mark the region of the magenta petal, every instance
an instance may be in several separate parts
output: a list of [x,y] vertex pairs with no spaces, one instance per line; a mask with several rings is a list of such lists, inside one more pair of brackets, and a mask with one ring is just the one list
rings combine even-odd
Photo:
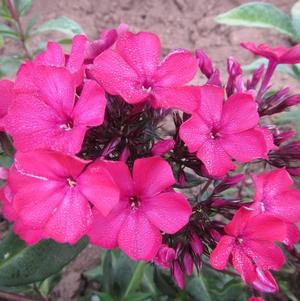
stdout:
[[80,176],[78,179],[78,185],[80,190],[85,197],[105,216],[109,214],[112,209],[119,201],[120,196],[120,192],[118,187],[111,176],[108,170],[107,170],[100,164],[94,163],[87,168]]
[[263,240],[273,242],[278,241],[283,242],[287,235],[286,223],[283,221],[273,216],[266,214],[262,214],[250,217],[247,225],[243,232],[243,236],[250,239],[259,240]]
[[296,224],[287,222],[286,224],[287,234],[285,240],[282,242],[290,248],[292,248],[299,240],[299,234],[300,232]]
[[228,134],[235,133],[247,130],[252,128],[256,126],[259,120],[259,116],[257,110],[257,104],[251,95],[242,93],[236,93],[231,96],[225,103],[223,107],[222,117],[221,124],[221,132]]
[[92,74],[96,80],[100,83],[107,92],[113,95],[119,95],[123,97],[128,103],[137,103],[145,99],[148,95],[144,92],[142,90],[143,79],[138,76],[134,69],[130,66],[124,60],[119,54],[112,50],[108,49],[100,54],[94,61],[94,66],[91,70]]
[[85,82],[80,98],[76,104],[72,115],[74,122],[74,126],[97,126],[103,123],[105,111],[106,103],[105,91],[94,81],[90,80]]
[[15,90],[18,92],[28,93],[29,92],[36,91],[36,87],[34,81],[35,66],[33,62],[31,61],[26,61],[28,62],[24,63],[20,66],[16,76],[15,85]]
[[121,35],[117,41],[116,46],[117,51],[127,63],[133,69],[141,76],[150,78],[154,72],[159,62],[160,56],[160,42],[159,38],[156,34],[148,32],[140,32],[136,34],[130,32],[126,32]]
[[[15,165],[18,172],[23,175],[35,179],[39,179],[42,181],[49,179],[52,179],[67,184],[66,179],[67,177],[71,177],[75,179],[82,171],[86,165],[90,161],[85,161],[73,156],[68,155],[61,153],[50,151],[37,151],[33,152],[25,152],[27,153],[17,152],[15,159]],[[14,178],[10,179],[13,183]],[[19,188],[22,186],[20,184]]]
[[285,258],[280,248],[272,243],[267,241],[257,240],[246,240],[243,245],[243,249],[246,254],[255,262],[257,266],[261,267],[263,269],[270,269],[274,270],[279,271],[285,261]]
[[154,74],[153,79],[155,86],[160,87],[176,87],[181,86],[191,81],[195,75],[197,71],[198,67],[197,59],[193,55],[192,53],[188,51],[183,49],[179,49],[174,51],[167,55],[159,65],[155,73]]
[[70,116],[72,112],[75,98],[75,85],[73,81],[72,77],[70,73],[67,69],[63,68],[52,67],[46,66],[39,66],[34,69],[34,82],[38,90],[38,97],[50,106],[54,108],[58,113],[63,114]]
[[64,188],[59,185],[61,184],[54,181],[43,181],[37,179],[35,183],[25,186],[15,194],[13,204],[13,206],[19,217],[25,225],[36,228],[40,228],[44,227],[47,222],[59,205],[61,201],[65,194]]
[[233,248],[232,258],[232,262],[235,269],[241,276],[244,282],[248,283],[252,283],[256,277],[255,268],[250,258],[242,251],[240,247],[237,247]]
[[206,123],[199,115],[195,114],[193,116],[182,124],[180,128],[180,137],[185,143],[187,145],[190,152],[194,152],[198,150],[200,146],[206,142],[210,137],[209,135],[211,130]]
[[202,145],[199,149],[197,153],[197,157],[204,163],[206,169],[210,176],[215,177],[221,177],[225,176],[228,171],[235,169],[235,165],[232,162],[230,158],[223,148],[220,142],[216,139],[217,140],[208,140],[204,143]]
[[151,198],[145,199],[142,200],[142,208],[141,208],[150,221],[154,225],[161,230],[167,233],[171,234],[175,233],[188,223],[190,217],[192,212],[192,209],[189,203],[184,196],[178,193],[172,192],[165,192],[157,195]]
[[58,43],[54,42],[48,42],[46,51],[43,51],[37,55],[34,61],[34,63],[38,65],[42,65],[60,67],[64,67],[65,65],[65,57],[64,52],[62,48]]
[[299,44],[289,49],[286,49],[286,52],[282,55],[280,59],[280,63],[285,64],[296,64],[300,62],[300,46]]
[[131,197],[133,194],[133,183],[131,174],[128,167],[126,163],[118,161],[108,161],[100,160],[98,159],[95,163],[94,165],[96,165],[100,167],[102,166],[108,170],[112,177],[115,183],[116,183],[120,190],[121,197]]
[[233,218],[228,225],[225,226],[225,232],[230,235],[237,237],[241,234],[244,233],[244,230],[246,227],[250,218],[257,215],[257,214],[254,210],[246,208],[247,207],[241,207],[235,214]]
[[178,109],[182,111],[191,113],[191,112],[195,111],[199,104],[200,96],[199,87],[187,86],[183,87],[172,87],[154,88],[152,95],[154,96],[153,104],[152,102],[153,107],[164,108],[173,108]]
[[159,193],[168,188],[172,185],[176,183],[171,167],[165,160],[160,157],[149,157],[135,160],[133,170],[133,175],[134,189],[137,196],[144,197],[151,197]]
[[210,256],[210,263],[212,267],[218,270],[224,270],[226,267],[228,263],[234,244],[235,238],[230,236],[224,235],[218,243],[216,248],[213,251]]
[[289,190],[272,197],[267,197],[263,202],[266,208],[266,211],[286,221],[291,222],[300,222],[300,189],[292,189],[294,190]]
[[14,224],[13,228],[14,232],[23,240],[25,241],[27,245],[32,245],[38,243],[41,239],[48,238],[46,237],[45,237],[43,229],[34,229],[27,226],[23,224],[21,220],[20,219]]
[[200,104],[197,112],[206,122],[212,126],[218,127],[220,124],[221,118],[224,99],[224,89],[220,87],[211,85],[205,85],[200,87]]
[[62,243],[67,242],[72,244],[75,243],[86,234],[89,227],[92,221],[92,213],[88,202],[79,191],[78,189],[74,188],[69,188],[66,193],[64,197],[46,225],[45,230],[45,234],[51,238],[57,241]]
[[228,155],[233,158],[239,162],[248,162],[255,159],[262,158],[266,158],[268,151],[264,138],[263,134],[255,129],[251,129],[246,131],[241,132],[227,135],[224,135],[219,139],[220,143]]
[[91,243],[103,248],[110,249],[117,247],[118,243],[118,236],[121,228],[126,218],[130,211],[124,207],[124,202],[117,204],[108,216],[104,216],[96,210],[93,211],[94,215],[94,219],[92,224],[88,232],[88,235],[90,239]]
[[80,77],[81,72],[83,76],[83,74],[82,70],[85,56],[85,53],[88,45],[88,41],[86,36],[82,35],[77,35],[73,37],[72,42],[72,46],[70,55],[67,61],[66,67],[71,73],[76,75],[77,77],[76,83],[78,84],[84,79]]
[[13,89],[14,88],[14,84],[12,81],[6,80],[0,80],[0,118],[3,118],[7,113],[9,105],[11,104],[15,96],[15,93]]
[[121,250],[125,253],[131,258],[135,260],[150,260],[154,258],[157,253],[161,245],[161,235],[159,229],[152,225],[145,215],[139,210],[135,211],[131,211],[127,218],[124,222],[121,228],[118,239],[118,243]]

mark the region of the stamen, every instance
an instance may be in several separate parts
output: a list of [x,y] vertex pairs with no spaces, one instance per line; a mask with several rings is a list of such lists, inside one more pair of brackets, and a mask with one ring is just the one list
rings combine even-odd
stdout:
[[73,188],[74,187],[78,184],[77,183],[73,178],[67,178],[68,185]]

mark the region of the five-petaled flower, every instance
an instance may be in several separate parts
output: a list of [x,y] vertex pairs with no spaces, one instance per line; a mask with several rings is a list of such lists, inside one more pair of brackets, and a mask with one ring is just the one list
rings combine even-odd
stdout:
[[192,211],[190,205],[186,199],[182,194],[174,192],[170,187],[176,182],[174,178],[172,170],[168,163],[159,157],[148,157],[150,158],[137,159],[134,163],[132,177],[127,166],[124,162],[114,162],[110,161],[95,163],[95,165],[103,166],[109,170],[121,191],[120,201],[106,217],[100,212],[96,212],[94,221],[88,234],[92,242],[98,246],[111,249],[118,246],[131,258],[137,260],[152,260],[160,248],[162,239],[160,230],[170,234],[175,233],[188,223]]
[[281,219],[286,222],[289,229],[289,234],[285,243],[289,245],[295,244],[298,240],[299,231],[295,223],[300,221],[300,189],[292,189],[293,181],[288,172],[284,169],[278,169],[263,173],[258,176],[252,175],[255,183],[256,189],[254,196],[254,202],[251,206],[251,208],[256,210],[260,214],[267,213]]
[[293,46],[292,48],[288,48],[281,46],[274,48],[269,47],[267,44],[261,44],[257,45],[256,43],[250,42],[244,42],[240,45],[255,54],[266,58],[272,61],[276,64],[296,64],[300,62],[300,45]]
[[[258,289],[263,289],[266,287],[260,283],[266,278],[272,277],[268,270],[279,271],[285,261],[284,255],[279,247],[274,244],[275,241],[284,242],[287,235],[287,229],[286,224],[276,217],[266,214],[257,215],[255,211],[242,206],[235,214],[231,222],[225,228],[225,234],[221,239],[212,253],[210,257],[210,263],[215,269],[224,270],[226,267],[230,258],[235,269],[241,276],[244,282],[252,285]],[[275,292],[277,289],[277,285],[275,285]],[[270,290],[269,287],[264,290]]]
[[243,93],[237,93],[228,98],[224,103],[224,89],[217,86],[207,85],[201,87],[200,92],[199,106],[197,110],[190,119],[183,123],[180,129],[180,137],[185,142],[188,147],[190,152],[197,152],[197,156],[204,164],[209,174],[213,177],[224,177],[228,171],[235,169],[232,159],[242,162],[248,162],[254,159],[267,157],[268,152],[273,145],[269,138],[270,135],[267,130],[258,127],[259,117],[257,111],[257,105],[254,101],[251,95]]
[[[34,151],[36,152],[16,153],[14,166],[10,171],[8,179],[8,183],[12,194],[12,208],[17,216],[27,228],[41,231],[44,237],[53,239],[59,242],[63,242],[76,243],[86,232],[93,219],[92,206],[101,212],[104,216],[110,213],[111,209],[119,202],[119,189],[107,170],[103,167],[88,165],[90,161],[85,161],[73,156],[51,151]],[[14,215],[10,215],[12,220],[15,219]]]
[[20,89],[14,98],[9,108],[4,121],[6,131],[12,136],[16,149],[20,151],[31,151],[39,149],[49,149],[66,153],[75,154],[79,152],[86,132],[89,127],[96,126],[103,123],[106,103],[105,92],[95,81],[89,80],[84,83],[79,100],[76,94],[76,88],[71,74],[66,68],[43,66],[33,67],[34,76],[32,80],[35,87],[35,91],[30,89],[21,94]]
[[198,87],[182,86],[191,81],[197,72],[197,60],[189,51],[181,49],[173,51],[160,62],[160,40],[155,34],[146,32],[141,32],[137,34],[126,32],[121,35],[117,41],[115,49],[109,49],[101,53],[94,61],[94,67],[90,70],[93,76],[104,88],[109,94],[122,96],[125,101],[131,104],[139,103],[148,100],[153,107],[166,108],[176,108],[184,111],[191,112],[195,109],[197,103],[198,91]]

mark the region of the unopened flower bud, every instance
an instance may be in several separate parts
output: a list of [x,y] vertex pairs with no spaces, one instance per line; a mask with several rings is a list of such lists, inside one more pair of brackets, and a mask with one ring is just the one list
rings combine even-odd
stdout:
[[154,145],[151,150],[151,151],[153,155],[157,155],[159,156],[163,155],[167,153],[174,148],[175,142],[173,139],[165,139],[167,140],[162,140],[154,144]]
[[201,240],[197,234],[196,233],[192,233],[192,235],[190,243],[191,247],[193,251],[196,255],[201,256],[203,252],[203,245]]
[[185,270],[185,271],[188,276],[191,276],[193,272],[193,260],[191,256],[188,252],[186,252],[183,259]]
[[261,270],[263,269],[257,267],[256,270],[256,277],[254,281],[252,282],[252,286],[257,290],[263,292],[270,293],[274,293],[278,291],[278,286],[276,282],[271,273],[267,270]]
[[168,245],[163,244],[160,248],[157,254],[153,260],[155,264],[163,268],[167,269],[171,268],[172,262],[174,261],[175,257],[175,251],[174,249],[167,246]]
[[208,78],[210,78],[213,73],[213,67],[211,59],[209,58],[205,52],[201,49],[197,49],[196,52],[196,57],[198,58],[199,62],[199,67],[202,73]]
[[184,274],[181,268],[179,263],[177,262],[174,263],[173,274],[174,278],[176,282],[179,287],[179,288],[183,289],[184,287]]

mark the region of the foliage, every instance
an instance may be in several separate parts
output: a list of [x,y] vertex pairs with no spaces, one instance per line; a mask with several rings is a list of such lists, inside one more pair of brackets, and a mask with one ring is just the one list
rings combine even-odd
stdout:
[[[26,23],[24,18],[30,10],[32,5],[32,0],[7,0],[3,0],[0,10],[0,48],[2,48],[11,40],[20,44],[22,51],[13,53],[5,53],[0,59],[0,77],[12,77],[24,59],[30,59],[39,52],[44,49],[45,45],[40,44],[38,48],[33,48],[36,36],[46,33],[60,33],[63,43],[70,43],[72,37],[76,34],[83,33],[83,30],[79,24],[70,18],[63,16],[56,19],[49,20],[42,24],[39,24],[38,16],[32,16]],[[10,1],[14,6],[10,5]]]

